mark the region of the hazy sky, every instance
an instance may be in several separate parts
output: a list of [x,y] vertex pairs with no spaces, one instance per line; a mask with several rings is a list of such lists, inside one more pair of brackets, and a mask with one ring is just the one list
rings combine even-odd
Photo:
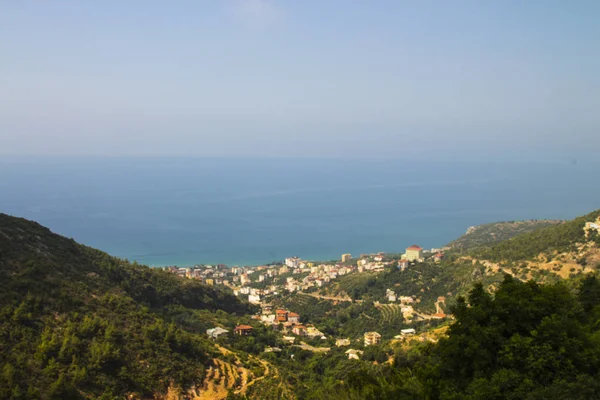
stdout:
[[203,155],[380,156],[384,157],[501,158],[515,157],[591,159],[600,147],[600,1],[529,0],[475,1],[253,0],[125,1],[0,0],[0,154]]

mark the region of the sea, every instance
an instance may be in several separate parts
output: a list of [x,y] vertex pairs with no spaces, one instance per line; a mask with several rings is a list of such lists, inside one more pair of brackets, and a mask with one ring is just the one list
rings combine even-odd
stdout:
[[417,161],[386,159],[237,158],[151,157],[0,157],[0,212],[37,221],[55,232],[114,255],[151,266],[211,264],[256,265],[279,261],[292,255],[309,260],[338,260],[342,253],[360,254],[378,252],[399,253],[412,243],[427,248],[439,248],[464,233],[469,226],[490,222],[529,219],[570,219],[600,208],[599,164],[569,161],[526,162]]

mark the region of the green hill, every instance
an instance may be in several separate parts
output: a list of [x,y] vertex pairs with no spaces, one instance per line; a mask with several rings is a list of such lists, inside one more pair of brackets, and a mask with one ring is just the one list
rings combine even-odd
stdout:
[[491,223],[470,227],[465,234],[448,244],[452,249],[465,250],[493,244],[506,240],[524,233],[532,232],[539,229],[564,223],[564,221],[558,220],[527,220],[525,221],[517,221],[499,222]]
[[584,227],[587,222],[595,221],[600,215],[600,209],[584,216],[579,217],[567,222],[522,234],[497,244],[474,250],[473,254],[479,257],[492,261],[499,262],[503,261],[514,262],[533,259],[542,254],[548,255],[573,251],[578,251],[577,245],[585,242],[592,241],[598,242],[598,235],[587,238],[584,231]]
[[25,399],[77,399],[150,398],[165,395],[170,387],[187,388],[201,383],[212,358],[216,355],[214,345],[197,332],[207,328],[207,323],[220,318],[224,323],[233,316],[250,312],[249,305],[240,302],[232,295],[206,287],[191,280],[185,280],[164,271],[129,263],[55,234],[36,223],[0,213],[0,398]]

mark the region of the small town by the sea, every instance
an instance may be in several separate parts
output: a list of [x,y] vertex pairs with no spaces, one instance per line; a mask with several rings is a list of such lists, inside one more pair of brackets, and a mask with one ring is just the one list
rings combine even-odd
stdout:
[[[438,264],[444,257],[444,253],[449,247],[425,249],[417,245],[410,245],[403,254],[387,254],[383,252],[372,254],[361,254],[354,258],[350,253],[342,254],[339,260],[323,261],[312,261],[304,260],[296,256],[287,258],[283,261],[259,266],[229,267],[223,264],[213,265],[198,265],[191,267],[167,266],[165,270],[183,277],[196,280],[210,286],[222,286],[231,289],[235,296],[261,307],[261,313],[252,317],[265,325],[281,331],[284,341],[293,344],[297,337],[327,340],[327,336],[312,323],[307,315],[301,316],[294,310],[276,309],[270,301],[282,295],[292,293],[335,302],[347,302],[360,301],[347,296],[329,296],[315,293],[321,288],[344,276],[356,273],[382,273],[385,269],[395,268],[402,272],[416,263]],[[447,318],[441,305],[446,299],[441,295],[435,304],[437,313],[427,314],[416,311],[412,306],[420,301],[417,293],[406,296],[398,295],[392,286],[385,291],[385,296],[375,302],[376,306],[382,303],[397,305],[405,321],[412,322]],[[364,332],[364,346],[380,343],[382,337],[377,331]],[[254,329],[248,325],[238,325],[233,332],[237,335],[250,335]],[[214,339],[230,332],[222,328],[216,327],[208,330],[207,334]],[[416,334],[415,328],[401,330],[395,339]],[[336,338],[336,346],[350,346],[350,340],[346,338]],[[361,351],[349,349],[347,353],[349,359],[358,359]],[[316,348],[302,342],[300,346],[313,351],[324,348]],[[278,347],[267,351],[279,351]]]

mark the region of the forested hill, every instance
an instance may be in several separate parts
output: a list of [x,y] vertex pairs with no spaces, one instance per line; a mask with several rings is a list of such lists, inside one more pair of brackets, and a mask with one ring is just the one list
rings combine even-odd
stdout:
[[248,305],[240,302],[232,295],[203,286],[194,281],[181,279],[164,271],[129,263],[55,234],[35,222],[0,214],[0,371],[0,398],[30,399],[39,398],[146,398],[166,393],[170,386],[185,387],[202,381],[213,347],[205,339],[167,317],[174,310],[203,310],[242,314],[250,311]]
[[491,270],[506,272],[523,280],[533,279],[542,282],[570,278],[583,274],[597,271],[600,266],[600,236],[595,229],[586,229],[586,224],[597,222],[600,215],[600,210],[564,223],[536,230],[493,245],[480,247],[467,252],[467,257],[485,264]]
[[448,246],[454,249],[463,250],[470,249],[493,244],[506,240],[524,233],[528,233],[539,229],[564,223],[562,220],[526,220],[524,221],[512,221],[491,223],[470,227],[465,234],[448,244]]

